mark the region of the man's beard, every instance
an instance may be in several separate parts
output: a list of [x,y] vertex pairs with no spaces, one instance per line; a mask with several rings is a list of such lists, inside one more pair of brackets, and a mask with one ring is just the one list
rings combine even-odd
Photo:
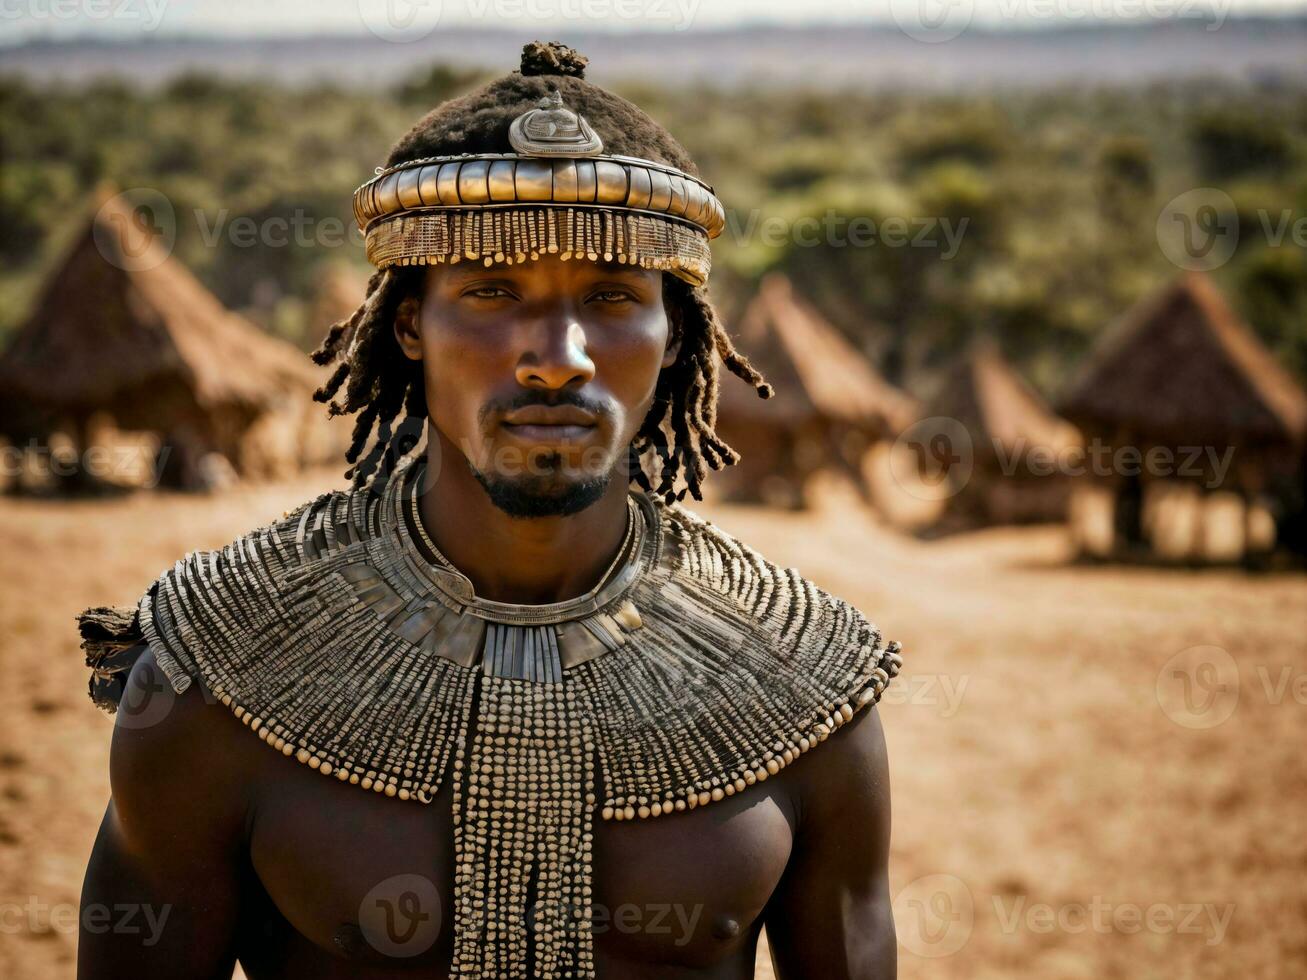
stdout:
[[[527,518],[570,515],[581,511],[598,501],[604,494],[614,475],[614,468],[610,468],[603,473],[563,483],[552,473],[531,474],[508,478],[481,471],[468,459],[469,468],[496,507],[510,516]],[[537,466],[552,468],[562,466],[560,454],[552,453],[537,458]]]

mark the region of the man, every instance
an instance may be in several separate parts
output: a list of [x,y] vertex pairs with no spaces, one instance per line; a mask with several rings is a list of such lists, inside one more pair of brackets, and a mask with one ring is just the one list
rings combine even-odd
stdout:
[[191,554],[159,578],[134,610],[90,609],[81,617],[96,702],[119,710],[111,758],[112,797],[87,872],[83,902],[136,906],[155,930],[82,930],[81,977],[227,977],[238,959],[249,977],[750,977],[763,924],[782,980],[893,977],[896,950],[887,886],[889,803],[884,743],[873,705],[902,660],[856,609],[757,554],[677,503],[736,455],[715,435],[716,359],[768,396],[764,380],[736,353],[705,295],[709,242],[725,215],[683,149],[635,106],[582,80],[585,59],[561,45],[531,44],[518,71],[431,112],[395,148],[385,169],[356,192],[355,209],[377,270],[362,308],[332,330],[316,358],[339,366],[319,396],[337,413],[356,413],[351,490],[325,494],[218,552]]

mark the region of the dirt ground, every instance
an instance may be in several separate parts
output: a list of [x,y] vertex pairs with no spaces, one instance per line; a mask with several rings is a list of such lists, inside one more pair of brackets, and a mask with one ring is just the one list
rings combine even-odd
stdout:
[[[1307,711],[1307,577],[1083,567],[1069,563],[1060,529],[1005,529],[925,543],[893,534],[832,487],[816,514],[798,515],[706,504],[696,508],[783,565],[791,565],[857,604],[905,647],[906,669],[880,708],[890,748],[894,807],[892,878],[903,978],[1076,978],[1293,977],[1307,975],[1307,838],[1301,820],[1307,793],[1303,732]],[[129,602],[160,571],[187,550],[221,545],[335,482],[325,473],[209,498],[161,494],[85,503],[0,500],[0,800],[0,976],[40,980],[74,975],[76,906],[84,864],[106,800],[110,719],[92,708],[72,616],[85,605]]]

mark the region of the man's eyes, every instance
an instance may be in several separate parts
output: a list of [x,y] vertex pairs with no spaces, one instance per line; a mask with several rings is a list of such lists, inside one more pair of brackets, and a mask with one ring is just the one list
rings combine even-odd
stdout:
[[501,296],[512,296],[510,292],[498,286],[480,286],[467,291],[462,295],[485,299],[499,298]]
[[638,298],[627,289],[611,289],[599,290],[590,297],[602,303],[608,303],[637,302]]
[[[587,299],[605,304],[615,304],[625,302],[634,302],[637,298],[629,290],[614,288],[599,290],[591,294]],[[482,299],[513,298],[513,293],[502,287],[491,285],[469,288],[461,295]]]

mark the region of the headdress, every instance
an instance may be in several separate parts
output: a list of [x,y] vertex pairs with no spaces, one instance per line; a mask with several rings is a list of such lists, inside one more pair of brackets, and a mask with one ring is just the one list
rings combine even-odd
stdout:
[[[382,169],[353,194],[354,216],[365,235],[368,259],[379,268],[476,260],[509,263],[526,261],[550,252],[568,258],[601,259],[667,271],[697,286],[707,281],[711,264],[709,240],[719,235],[725,224],[725,212],[712,187],[687,168],[665,159],[605,152],[605,144],[623,137],[622,131],[604,128],[636,113],[646,134],[655,129],[662,138],[648,143],[650,151],[675,142],[635,106],[582,80],[585,59],[563,46],[531,44],[524,51],[521,71],[466,98],[501,102],[548,86],[519,113],[472,141],[498,149],[404,159]],[[605,122],[592,124],[581,110],[588,103],[603,111]],[[419,125],[430,128],[439,110]]]

